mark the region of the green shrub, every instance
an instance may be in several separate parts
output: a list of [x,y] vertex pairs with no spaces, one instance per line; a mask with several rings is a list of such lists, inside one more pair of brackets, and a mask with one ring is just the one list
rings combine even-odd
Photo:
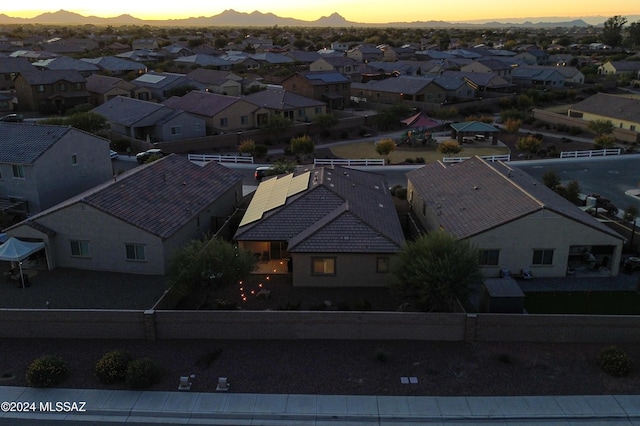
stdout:
[[159,382],[162,376],[162,371],[159,365],[153,360],[149,358],[141,358],[133,360],[129,363],[126,374],[126,384],[133,389],[141,389],[148,388]]
[[105,354],[99,359],[94,368],[94,372],[98,380],[104,384],[110,384],[122,382],[125,380],[128,366],[132,358],[128,352],[121,350],[115,350]]
[[622,349],[615,345],[611,345],[603,349],[599,355],[598,362],[601,368],[607,373],[613,376],[622,377],[626,376],[630,373],[632,366],[632,360],[628,354]]
[[34,360],[27,369],[26,375],[26,379],[29,386],[39,388],[56,386],[64,381],[68,376],[68,370],[66,364],[61,358],[54,356],[44,356]]
[[416,157],[415,162],[418,164],[425,164],[426,161],[424,157]]

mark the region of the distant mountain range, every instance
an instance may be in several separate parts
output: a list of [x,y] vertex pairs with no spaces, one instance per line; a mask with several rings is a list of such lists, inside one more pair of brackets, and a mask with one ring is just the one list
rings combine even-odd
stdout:
[[[263,13],[256,11],[249,13],[240,12],[230,9],[217,15],[206,17],[194,17],[183,19],[155,20],[144,20],[125,14],[115,17],[104,18],[93,16],[85,16],[72,12],[61,10],[54,12],[47,12],[32,18],[18,18],[0,14],[0,25],[13,24],[77,25],[84,25],[88,24],[117,26],[128,25],[170,26],[179,27],[268,27],[274,26],[291,27],[394,27],[417,28],[423,27],[436,28],[475,28],[488,27],[493,28],[526,27],[538,28],[547,27],[586,27],[592,25],[600,25],[609,18],[601,17],[566,18],[561,17],[545,18],[515,18],[504,21],[469,21],[457,22],[435,21],[393,22],[381,24],[362,23],[349,21],[337,13],[322,17],[314,21],[308,21],[291,18],[280,17],[272,13]],[[628,22],[634,22],[640,19],[640,15],[627,16]]]

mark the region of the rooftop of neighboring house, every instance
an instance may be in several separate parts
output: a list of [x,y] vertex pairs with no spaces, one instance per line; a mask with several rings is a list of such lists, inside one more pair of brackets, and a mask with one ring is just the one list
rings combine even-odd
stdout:
[[193,90],[180,97],[174,96],[162,102],[164,105],[170,108],[183,110],[195,114],[203,116],[212,117],[235,103],[240,101],[240,98],[202,91]]
[[169,108],[162,104],[158,103],[140,100],[122,96],[118,96],[113,98],[101,105],[93,109],[92,111],[105,117],[109,122],[116,123],[127,126],[141,125],[142,120],[163,109],[166,109],[167,114],[173,113],[173,109]]
[[68,206],[79,203],[87,205],[166,240],[195,217],[215,200],[242,180],[242,175],[215,162],[210,162],[203,166],[194,164],[185,157],[172,154],[155,161],[128,171],[118,176],[116,181],[108,181],[51,208],[31,217],[26,221],[37,223],[40,218]]
[[620,120],[627,120],[633,122],[640,122],[640,96],[636,95],[617,95],[601,93],[597,93],[573,105],[568,109],[575,111],[619,119]]
[[321,167],[302,170],[295,173],[265,180],[259,186],[234,238],[247,241],[282,240],[288,241],[288,252],[393,253],[399,251],[405,243],[404,235],[386,181],[378,174],[338,167]]
[[59,56],[54,58],[40,60],[33,63],[33,66],[40,69],[57,70],[76,70],[82,72],[99,72],[101,68],[94,64],[79,59],[75,59],[67,56]]
[[86,79],[79,71],[66,69],[67,70],[40,70],[34,69],[33,71],[23,72],[19,74],[31,85],[42,84],[52,84],[61,81],[66,81],[72,83],[82,83],[86,81]]
[[407,177],[430,210],[436,212],[440,227],[458,238],[468,238],[539,211],[549,210],[615,237],[622,238],[608,227],[580,209],[518,168],[512,168],[503,163],[490,163],[477,157],[458,163],[450,163],[434,162],[407,173]]
[[36,125],[24,123],[14,123],[0,122],[0,134],[2,134],[2,143],[0,143],[0,163],[22,164],[27,165],[32,164],[45,152],[49,149],[64,136],[68,134],[73,128],[66,126],[42,125]]
[[249,102],[257,106],[277,110],[285,110],[326,105],[325,103],[290,92],[283,89],[268,89],[244,96],[244,99]]

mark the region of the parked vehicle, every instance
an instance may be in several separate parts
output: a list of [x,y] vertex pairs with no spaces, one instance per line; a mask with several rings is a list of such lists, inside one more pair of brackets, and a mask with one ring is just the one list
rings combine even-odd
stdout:
[[155,149],[150,149],[146,151],[136,154],[136,159],[139,164],[141,164],[145,163],[148,159],[152,157],[152,156],[161,157],[165,156],[165,153],[161,150],[163,149],[153,148]]
[[24,121],[24,117],[20,114],[14,114],[9,114],[1,118],[0,121],[7,122],[22,122]]
[[110,156],[111,160],[117,159],[118,157],[118,153],[116,151],[112,150],[110,150]]
[[263,166],[256,168],[254,176],[257,181],[262,181],[264,177],[266,177],[269,173],[269,171],[273,170],[273,167],[269,166]]

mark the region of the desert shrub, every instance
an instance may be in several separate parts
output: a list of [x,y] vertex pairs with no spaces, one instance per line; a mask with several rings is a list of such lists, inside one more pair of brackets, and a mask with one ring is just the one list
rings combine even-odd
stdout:
[[99,359],[94,368],[94,374],[101,383],[106,384],[111,384],[124,381],[126,377],[127,368],[132,358],[130,354],[126,351],[120,350],[115,350],[105,354]]
[[409,164],[413,164],[415,162],[413,158],[407,158],[406,157],[405,162]]
[[113,147],[116,151],[121,152],[125,152],[129,147],[130,149],[131,144],[130,140],[121,138],[113,141]]
[[256,144],[253,154],[255,157],[260,158],[264,157],[267,153],[268,151],[268,147],[265,145]]
[[416,161],[417,164],[425,164],[426,161],[424,157],[416,157],[415,161]]
[[407,188],[403,187],[398,189],[397,189],[394,194],[396,197],[403,200],[406,199],[407,192]]
[[149,358],[140,358],[134,360],[129,363],[126,374],[126,382],[129,387],[133,389],[143,389],[148,388],[159,382],[162,376],[162,371],[158,363]]
[[26,374],[26,379],[29,386],[39,388],[56,386],[64,381],[68,376],[68,370],[66,364],[61,358],[54,356],[43,356],[36,359],[28,366]]
[[628,354],[622,349],[615,345],[611,345],[603,349],[599,355],[598,362],[601,368],[608,374],[619,377],[627,376],[630,372],[632,367],[632,360]]

